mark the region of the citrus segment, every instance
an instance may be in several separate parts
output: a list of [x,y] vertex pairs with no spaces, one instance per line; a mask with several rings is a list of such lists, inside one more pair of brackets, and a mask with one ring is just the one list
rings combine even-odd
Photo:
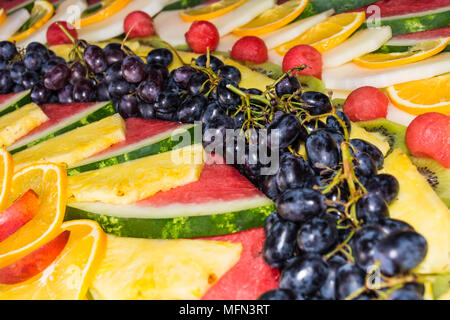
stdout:
[[3,148],[0,148],[0,213],[6,208],[6,204],[8,199],[13,173],[13,163],[11,155]]
[[0,8],[0,26],[6,19],[6,13],[4,9],[2,8]]
[[231,11],[237,7],[245,3],[248,0],[222,0],[217,2],[216,2],[206,6],[199,7],[181,12],[179,14],[181,18],[185,21],[191,22],[197,20],[210,20],[217,17],[221,16]]
[[81,27],[100,22],[109,17],[117,13],[127,6],[131,0],[104,0],[100,9],[94,12],[81,17],[80,22],[79,21]]

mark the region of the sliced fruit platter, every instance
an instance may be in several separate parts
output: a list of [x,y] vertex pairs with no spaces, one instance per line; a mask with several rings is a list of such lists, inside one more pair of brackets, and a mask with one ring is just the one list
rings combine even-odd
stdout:
[[204,1],[198,0],[0,1],[0,228],[0,299],[74,299],[335,300],[411,300],[450,299],[450,1],[372,0],[236,0]]

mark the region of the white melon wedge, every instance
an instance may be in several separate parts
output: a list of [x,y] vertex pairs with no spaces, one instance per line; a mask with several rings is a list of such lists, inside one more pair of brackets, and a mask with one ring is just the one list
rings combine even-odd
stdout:
[[19,30],[22,25],[29,19],[30,15],[30,13],[25,9],[20,9],[7,16],[6,20],[1,24],[0,29],[0,41],[3,41],[8,39]]
[[373,86],[379,88],[383,88],[400,83],[411,81],[424,79],[450,72],[450,52],[444,52],[425,60],[410,64],[386,69],[369,69],[358,66],[351,62],[338,67],[323,70],[322,77],[327,89],[353,90],[363,86]]
[[[221,37],[222,37],[230,33],[234,29],[247,23],[264,11],[272,8],[275,4],[274,0],[248,0],[247,2],[226,14],[210,20],[217,28]],[[185,44],[185,34],[189,29],[191,23],[183,21],[179,15],[180,10],[161,12],[154,20],[155,30],[160,37],[172,45],[180,45]],[[227,51],[225,46],[223,51]]]
[[336,47],[322,54],[323,64],[324,68],[338,67],[363,55],[377,50],[392,37],[392,31],[390,26],[364,29],[357,32],[350,38]]
[[[123,26],[123,22],[128,14],[134,11],[143,11],[152,17],[162,10],[165,5],[170,1],[166,0],[133,0],[124,8],[119,12],[110,17],[105,19],[101,22],[92,24],[82,28],[78,31],[79,38],[91,42],[107,40],[118,36],[124,33]],[[166,28],[170,26],[170,24],[166,24]]]
[[220,51],[227,52],[231,51],[233,45],[241,38],[233,34],[229,34],[222,37],[221,37],[217,48],[216,51]]
[[273,49],[268,51],[268,58],[269,62],[271,62],[278,65],[282,65],[283,59],[284,57],[278,53],[274,50]]
[[280,29],[262,36],[261,38],[264,40],[268,49],[272,49],[292,40],[299,36],[312,27],[327,19],[329,17],[335,13],[333,9],[326,11],[321,13],[298,21],[288,25]]
[[74,24],[80,17],[83,11],[87,8],[87,4],[85,0],[65,0],[59,5],[54,14],[52,18],[46,23],[37,31],[28,37],[18,42],[19,45],[24,47],[31,42],[35,42],[46,43],[46,35],[48,27],[55,22],[60,21],[66,21],[69,23]]

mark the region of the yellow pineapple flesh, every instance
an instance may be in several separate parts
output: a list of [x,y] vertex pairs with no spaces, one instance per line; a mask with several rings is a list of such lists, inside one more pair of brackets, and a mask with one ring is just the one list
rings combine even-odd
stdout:
[[391,218],[402,220],[412,225],[415,229],[426,238],[428,245],[428,252],[424,261],[419,265],[415,271],[419,273],[448,273],[450,270],[450,213],[447,207],[420,173],[407,156],[400,149],[396,149],[385,159],[384,168],[381,172],[390,174],[396,177],[399,182],[400,188],[397,199],[390,205],[389,210]]
[[90,288],[90,292],[95,299],[122,300],[133,300],[142,299],[161,300],[200,299],[206,292],[213,285],[232,267],[238,262],[242,249],[242,244],[214,241],[181,239],[173,240],[163,240],[128,238],[124,238],[108,235],[106,252]]
[[16,171],[24,167],[33,163],[51,162],[63,164],[67,166],[71,166],[97,153],[106,149],[114,144],[125,140],[125,123],[118,113],[116,114],[85,126],[75,129],[26,149],[13,155],[14,162]]
[[24,136],[37,127],[48,120],[47,115],[41,110],[39,106],[34,103],[31,103],[5,115],[0,118],[0,146],[5,148],[9,146],[19,139]]
[[183,148],[123,163],[93,171],[86,172],[75,176],[69,177],[69,202],[77,202],[98,201],[111,204],[129,204],[151,196],[160,191],[164,191],[190,183],[198,180],[203,166],[203,150],[202,145],[198,144]]

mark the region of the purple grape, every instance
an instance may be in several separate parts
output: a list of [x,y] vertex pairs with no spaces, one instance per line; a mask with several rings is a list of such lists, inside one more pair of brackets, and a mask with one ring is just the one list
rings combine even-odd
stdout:
[[9,71],[10,69],[10,74],[11,78],[14,83],[21,84],[22,82],[22,77],[26,70],[26,68],[23,62],[19,61],[17,61],[10,64],[10,66]]
[[72,94],[73,94],[73,86],[70,84],[68,84],[58,91],[58,99],[60,103],[73,103],[74,101]]
[[89,45],[85,50],[83,56],[83,58],[85,62],[89,69],[95,73],[99,73],[105,71],[108,65],[103,50],[99,47],[95,45]]
[[118,79],[116,79],[112,81],[108,84],[108,90],[111,97],[114,98],[118,99],[127,94],[131,93],[133,88],[132,87],[129,83],[122,78]]
[[71,69],[70,82],[73,85],[79,81],[81,79],[86,77],[87,73],[87,71],[85,67],[79,62],[74,62],[76,63],[73,63],[70,69]]
[[117,79],[122,78],[122,73],[121,66],[122,66],[121,62],[117,62],[109,66],[104,75],[104,79],[108,84],[112,82],[113,80]]
[[81,102],[87,102],[92,101],[95,99],[95,95],[96,91],[95,90],[92,82],[88,79],[81,79],[74,85],[73,90],[73,97],[74,101]]
[[110,43],[104,48],[104,52],[106,60],[109,66],[117,62],[121,62],[125,59],[126,55],[126,54],[121,48],[121,44],[117,43]]
[[38,83],[40,79],[39,75],[36,72],[32,71],[27,71],[23,74],[22,79],[22,84],[25,89],[31,89],[34,85]]
[[182,66],[182,67],[175,69],[172,73],[174,81],[183,89],[187,89],[188,87],[189,80],[196,72],[196,70],[190,66]]
[[108,85],[104,80],[97,85],[97,97],[98,101],[107,101],[111,100],[111,98],[108,89]]
[[139,84],[138,89],[138,94],[141,99],[146,102],[150,103],[154,103],[157,99],[160,93],[161,93],[161,89],[155,82],[151,81],[144,81]]
[[40,53],[36,52],[28,52],[30,53],[26,53],[23,59],[24,64],[27,69],[34,71],[39,71],[44,63],[45,59]]
[[28,44],[26,48],[26,53],[29,53],[34,52],[40,54],[42,57],[47,58],[49,57],[49,51],[42,43],[36,42],[32,42]]
[[123,60],[121,69],[122,71],[122,75],[125,80],[131,83],[138,83],[142,81],[145,77],[146,76],[145,69],[145,65],[143,61],[139,57],[135,56],[128,56]]
[[145,103],[139,103],[138,107],[139,109],[140,115],[145,119],[154,119],[155,117],[155,111],[153,107],[153,104]]
[[2,60],[8,61],[12,60],[16,55],[17,54],[17,50],[15,44],[9,41],[1,41],[0,44],[0,57],[4,59]]
[[71,74],[69,67],[63,64],[59,64],[59,65],[53,67],[45,74],[44,79],[44,83],[45,87],[51,90],[58,90],[64,87],[64,86],[67,82]]
[[121,98],[117,105],[117,110],[120,114],[121,116],[125,118],[134,117],[138,117],[139,115],[138,101],[136,97],[128,95],[126,95]]
[[14,84],[11,78],[11,75],[9,71],[7,70],[0,70],[0,94],[9,93],[12,88]]
[[31,97],[32,101],[38,104],[43,104],[49,101],[51,95],[51,91],[46,88],[43,84],[44,83],[38,82],[32,89],[31,93]]

